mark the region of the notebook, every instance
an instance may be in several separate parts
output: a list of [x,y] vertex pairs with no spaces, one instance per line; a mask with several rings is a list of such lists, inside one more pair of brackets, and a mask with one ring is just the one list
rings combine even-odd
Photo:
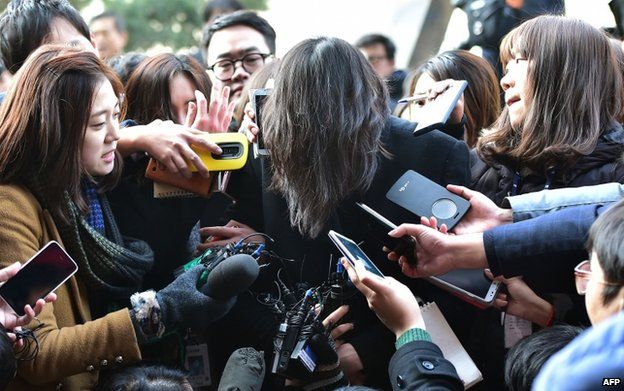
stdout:
[[471,358],[465,350],[439,309],[436,303],[431,302],[421,306],[421,311],[427,331],[431,336],[432,340],[441,350],[445,358],[453,364],[466,390],[484,379],[481,373]]
[[153,190],[154,198],[186,198],[197,197],[197,195],[191,192],[166,184],[157,182],[153,182]]

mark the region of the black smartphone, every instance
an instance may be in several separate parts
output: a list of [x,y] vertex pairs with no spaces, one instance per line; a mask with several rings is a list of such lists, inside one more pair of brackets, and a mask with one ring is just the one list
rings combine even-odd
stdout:
[[448,120],[459,99],[467,86],[466,80],[454,80],[445,91],[421,109],[423,111],[419,118],[417,126],[413,132],[413,136],[419,136],[427,133],[435,129],[441,128]]
[[368,257],[360,247],[351,239],[332,230],[330,230],[328,234],[331,240],[353,266],[355,267],[355,261],[358,260],[362,262],[367,270],[381,277],[385,277],[381,271],[377,267]]
[[412,170],[409,170],[399,178],[387,193],[386,198],[401,207],[409,211],[415,215],[415,221],[419,221],[422,216],[428,217],[435,216],[440,226],[445,223],[449,230],[453,228],[467,212],[470,207],[469,201],[449,191],[445,188]]
[[361,203],[356,203],[362,212],[362,215],[365,216],[365,224],[368,232],[376,239],[380,241],[384,246],[397,254],[397,255],[406,257],[409,263],[416,264],[416,260],[414,256],[414,239],[408,235],[398,238],[392,237],[388,235],[388,232],[398,227],[392,222],[365,204]]
[[255,122],[258,127],[259,131],[256,142],[253,146],[254,159],[263,156],[268,156],[268,151],[265,146],[263,134],[263,105],[273,89],[253,89],[249,91],[249,99],[255,114]]
[[43,298],[55,290],[71,277],[78,269],[77,264],[56,241],[52,241],[47,244],[29,260],[23,265],[16,275],[0,286],[0,295],[11,308],[19,315],[24,315],[24,308],[27,303],[33,307],[38,299]]

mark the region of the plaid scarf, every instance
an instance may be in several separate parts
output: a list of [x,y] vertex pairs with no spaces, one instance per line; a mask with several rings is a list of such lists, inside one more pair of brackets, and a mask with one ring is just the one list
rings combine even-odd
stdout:
[[[89,219],[96,222],[100,216],[104,230],[100,231],[90,224],[87,218],[70,198],[68,193],[64,193],[64,212],[69,218],[68,223],[59,218],[54,218],[65,248],[79,266],[78,274],[89,290],[93,300],[100,298],[101,305],[91,306],[95,313],[105,314],[112,303],[118,303],[125,306],[131,294],[140,289],[143,277],[152,267],[154,258],[153,252],[146,242],[122,236],[118,228],[105,195],[101,193],[95,197],[100,208],[90,210]],[[47,209],[43,181],[33,177],[27,185],[39,201],[43,208]],[[97,203],[89,202],[90,206]]]

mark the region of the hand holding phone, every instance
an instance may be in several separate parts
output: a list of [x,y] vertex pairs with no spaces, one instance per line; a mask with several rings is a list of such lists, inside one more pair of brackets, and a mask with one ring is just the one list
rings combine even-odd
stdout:
[[380,277],[385,277],[381,271],[377,267],[368,257],[360,247],[351,239],[332,230],[330,230],[328,234],[332,241],[353,266],[358,261],[363,263],[366,270]]
[[[468,83],[464,80],[445,80],[436,83],[429,93],[428,102],[425,106],[420,109],[417,120],[418,124],[413,133],[414,136],[418,136],[440,128],[447,122],[456,108]],[[463,105],[461,110],[463,113]]]
[[367,228],[370,234],[382,243],[384,247],[385,247],[399,256],[405,256],[409,263],[415,264],[417,261],[414,255],[414,247],[415,243],[412,237],[408,235],[398,238],[392,237],[387,234],[398,227],[395,224],[365,204],[361,203],[355,203],[362,210],[366,220]]
[[256,137],[256,141],[253,145],[254,158],[268,156],[268,151],[265,147],[263,133],[263,116],[262,111],[266,100],[273,89],[253,89],[249,91],[249,100],[254,111],[255,115],[255,122],[259,131]]
[[51,241],[46,245],[21,267],[7,282],[0,286],[0,295],[8,307],[21,318],[29,312],[25,310],[26,305],[41,310],[43,304],[38,301],[43,298],[50,300],[55,296],[48,296],[74,274],[78,270],[78,266],[56,241]]

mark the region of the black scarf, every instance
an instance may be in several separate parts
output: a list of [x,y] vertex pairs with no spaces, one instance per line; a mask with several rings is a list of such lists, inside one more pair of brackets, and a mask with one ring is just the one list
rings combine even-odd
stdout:
[[[152,268],[154,257],[153,252],[146,242],[122,236],[118,228],[106,197],[103,193],[99,197],[106,228],[106,237],[89,225],[85,217],[66,192],[63,197],[64,201],[63,210],[68,217],[68,222],[63,222],[59,217],[54,219],[58,229],[65,248],[79,266],[78,274],[91,294],[90,298],[102,305],[91,306],[95,313],[105,314],[109,306],[114,303],[126,305],[130,295],[140,289],[143,276]],[[47,207],[42,180],[32,179],[28,186],[45,210]]]

